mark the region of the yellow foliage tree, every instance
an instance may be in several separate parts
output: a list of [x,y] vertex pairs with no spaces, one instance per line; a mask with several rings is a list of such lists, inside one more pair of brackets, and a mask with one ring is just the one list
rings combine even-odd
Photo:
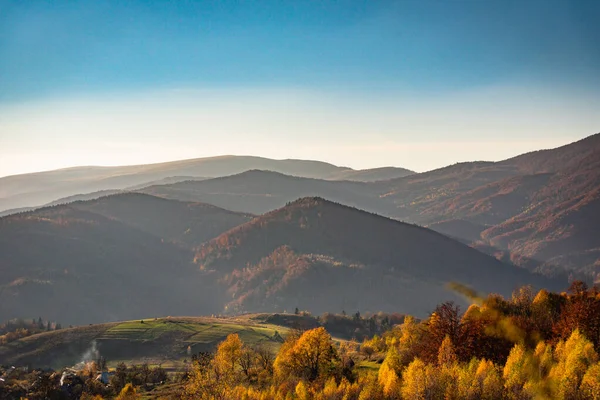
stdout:
[[451,366],[457,363],[458,361],[452,342],[449,337],[450,336],[445,336],[445,337],[440,346],[438,352],[438,365],[443,366]]
[[554,397],[560,399],[567,399],[576,398],[578,389],[582,381],[584,375],[590,366],[594,364],[598,361],[598,356],[594,349],[593,344],[589,341],[576,329],[572,333],[566,342],[559,342],[555,349],[555,358],[557,362],[550,372],[549,376],[553,383],[555,390]]
[[336,400],[338,397],[338,386],[334,377],[332,375],[327,381],[325,385],[321,394],[320,398],[324,400]]
[[492,362],[487,360],[481,360],[477,368],[476,375],[476,379],[480,389],[480,398],[483,400],[494,400],[502,397],[503,387],[503,383],[499,368]]
[[596,363],[588,368],[582,380],[580,387],[580,393],[583,399],[590,400],[600,400],[600,363]]
[[310,394],[306,385],[303,381],[300,381],[296,386],[295,391],[296,395],[299,400],[310,400]]
[[195,366],[192,370],[184,389],[184,397],[192,399],[211,400],[226,399],[228,388],[229,383],[222,379],[220,375],[216,373],[214,366],[212,365],[204,366]]
[[139,397],[135,388],[131,383],[129,383],[125,385],[116,398],[116,400],[131,400],[138,399]]
[[303,379],[313,381],[320,377],[327,376],[335,367],[335,362],[337,359],[337,353],[332,344],[331,337],[323,327],[305,331],[296,341],[292,341],[280,350],[275,362],[275,366],[276,374],[281,377],[285,377],[288,373]]
[[516,344],[511,350],[503,370],[504,384],[506,391],[507,397],[511,399],[520,399],[529,398],[527,385],[531,385],[532,384],[531,380],[534,375],[535,369],[533,359],[531,355],[522,344]]
[[243,349],[243,344],[238,334],[230,334],[224,341],[219,344],[214,359],[214,364],[219,374],[230,375],[234,373],[242,355]]
[[360,394],[360,388],[357,382],[351,383],[344,377],[341,381],[338,387],[338,397],[344,400],[349,400],[358,398]]
[[439,375],[437,370],[434,366],[425,363],[417,357],[407,367],[402,377],[401,393],[404,399],[426,399],[443,398],[444,392],[439,384]]
[[378,374],[378,380],[383,392],[387,399],[399,399],[401,386],[400,385],[400,381],[397,374],[394,369],[384,362],[380,368]]
[[[443,372],[443,374],[455,378],[455,383],[451,386],[454,386],[456,392],[454,397],[462,400],[481,399],[480,386],[477,384],[476,373],[479,361],[473,358],[467,365],[461,365],[455,364],[451,369],[454,373]],[[448,369],[448,367],[442,367],[442,369]]]
[[366,374],[360,378],[358,384],[360,388],[360,393],[357,400],[379,400],[383,399],[383,395],[381,386],[378,381],[377,375],[373,374]]
[[278,380],[284,380],[291,372],[291,365],[290,363],[292,355],[292,351],[300,337],[296,332],[291,332],[286,338],[284,342],[281,346],[275,359],[273,365],[274,373]]

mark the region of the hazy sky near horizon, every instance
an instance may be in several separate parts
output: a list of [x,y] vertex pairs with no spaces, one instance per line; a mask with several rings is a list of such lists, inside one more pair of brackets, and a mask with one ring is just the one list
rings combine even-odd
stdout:
[[123,165],[232,154],[285,158],[316,159],[356,168],[392,165],[423,171],[460,161],[503,159],[528,151],[559,146],[600,131],[600,2],[594,0],[414,1],[277,2],[131,1],[44,1],[28,2],[0,0],[0,176],[80,165]]

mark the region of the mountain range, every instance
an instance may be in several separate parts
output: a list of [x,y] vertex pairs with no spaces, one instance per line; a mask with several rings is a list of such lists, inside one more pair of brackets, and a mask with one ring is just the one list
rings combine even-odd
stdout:
[[370,182],[329,181],[288,176],[268,171],[250,171],[231,176],[201,181],[188,181],[142,188],[142,192],[172,199],[206,202],[236,211],[260,214],[273,210],[292,200],[306,196],[317,196],[396,219],[429,227],[495,256],[501,260],[549,275],[562,274],[565,270],[574,278],[595,281],[600,265],[600,236],[594,233],[600,218],[598,205],[600,190],[600,133],[576,142],[556,149],[533,152],[500,162],[479,162],[461,163],[435,170],[394,179]]
[[403,168],[391,167],[368,170],[355,170],[345,167],[340,167],[324,162],[304,160],[274,160],[260,157],[242,156],[219,156],[154,164],[110,167],[76,167],[44,172],[16,175],[0,178],[0,212],[10,209],[45,205],[58,199],[79,194],[105,190],[126,189],[133,190],[145,186],[188,179],[212,178],[236,174],[253,169],[269,170],[289,175],[313,178],[369,181],[399,177],[409,175],[415,172]]
[[[335,311],[395,311],[425,316],[441,300],[465,301],[446,288],[449,282],[457,281],[483,292],[496,292],[507,295],[520,283],[561,290],[567,287],[567,278],[594,281],[600,271],[600,237],[597,233],[600,220],[600,133],[560,148],[529,153],[503,161],[460,163],[421,174],[401,169],[353,170],[319,162],[230,156],[133,167],[79,168],[0,178],[1,203],[21,207],[0,219],[0,320],[16,317],[32,318],[39,315],[66,323],[101,322],[160,315],[194,315],[227,312],[279,312],[297,307],[314,312]],[[49,206],[29,208],[18,199],[44,200]]]
[[450,298],[461,300],[445,286],[455,280],[487,291],[509,294],[519,284],[532,284],[538,287],[559,286],[556,282],[506,264],[439,233],[317,198],[300,199],[272,212],[255,218],[201,203],[175,201],[142,194],[120,194],[12,215],[0,219],[0,260],[1,320],[38,314],[67,323],[83,323],[136,318],[145,315],[180,315],[254,311],[279,311],[297,307],[317,312],[341,309],[369,311],[398,311],[424,315],[438,302]]

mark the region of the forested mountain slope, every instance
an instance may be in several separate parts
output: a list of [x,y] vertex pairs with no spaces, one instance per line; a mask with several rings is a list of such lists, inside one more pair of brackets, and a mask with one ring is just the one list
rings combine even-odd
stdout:
[[325,311],[342,307],[364,311],[393,310],[421,315],[442,299],[454,296],[444,286],[450,282],[457,281],[485,292],[510,293],[516,286],[529,283],[539,286],[551,286],[555,283],[516,267],[502,263],[495,259],[447,237],[427,229],[403,223],[317,198],[304,198],[229,231],[201,246],[195,258],[202,270],[224,274],[222,281],[227,287],[231,297],[230,306],[240,310],[271,310],[279,308],[306,307],[311,310]]
[[0,321],[15,317],[32,318],[37,315],[66,323],[97,322],[152,315],[212,313],[220,310],[219,296],[192,264],[192,247],[250,219],[248,215],[235,213],[204,204],[178,202],[140,194],[122,194],[85,202],[78,202],[0,218]]

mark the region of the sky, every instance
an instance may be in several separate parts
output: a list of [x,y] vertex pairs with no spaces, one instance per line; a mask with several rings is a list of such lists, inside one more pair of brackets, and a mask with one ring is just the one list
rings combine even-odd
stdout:
[[0,1],[0,176],[82,165],[126,165],[230,154],[285,158],[316,159],[359,169],[390,165],[424,171],[462,161],[504,159],[527,151],[560,146],[600,131],[600,2],[595,0],[561,1],[548,0],[364,1],[95,1]]

